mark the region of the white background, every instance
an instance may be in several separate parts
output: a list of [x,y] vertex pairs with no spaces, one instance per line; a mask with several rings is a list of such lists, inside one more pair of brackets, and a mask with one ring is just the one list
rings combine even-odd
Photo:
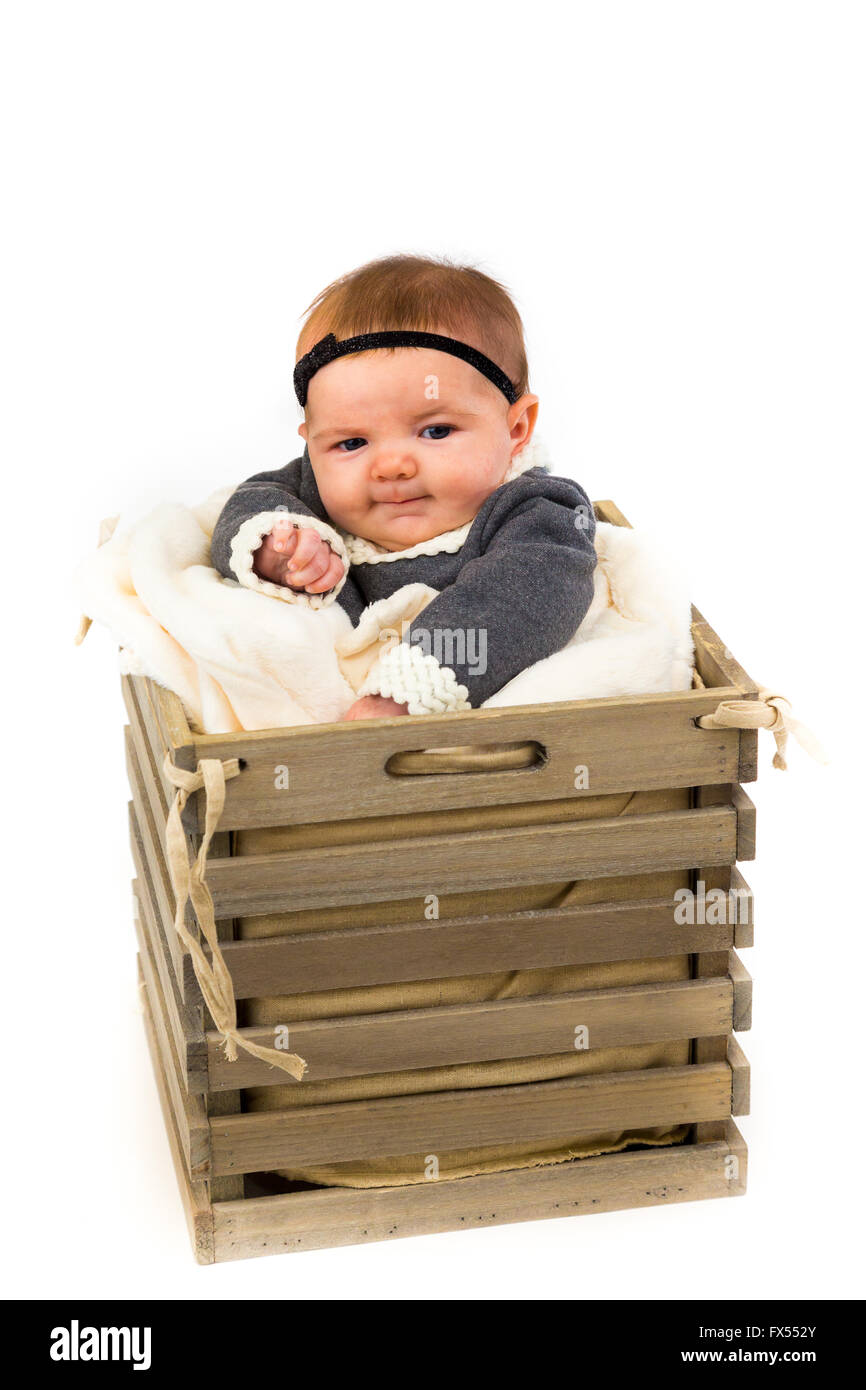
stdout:
[[[5,812],[3,1054],[4,1279],[10,1296],[414,1299],[862,1296],[863,1184],[862,650],[864,291],[864,8],[857,3],[779,3],[497,4],[45,3],[7,5],[0,40],[2,122],[4,581],[3,806]],[[688,566],[694,599],[750,673],[787,694],[833,755],[824,769],[793,748],[787,774],[771,770],[772,739],[762,742],[758,801],[759,859],[744,870],[756,893],[755,1025],[742,1040],[753,1067],[749,1190],[746,1198],[490,1229],[200,1269],[192,1261],[137,1011],[119,683],[109,633],[95,628],[81,650],[71,644],[78,617],[69,579],[105,515],[167,499],[190,500],[295,456],[298,414],[289,384],[293,345],[302,311],[323,284],[368,258],[402,249],[469,259],[506,281],[525,316],[534,389],[554,466],[668,538]]]

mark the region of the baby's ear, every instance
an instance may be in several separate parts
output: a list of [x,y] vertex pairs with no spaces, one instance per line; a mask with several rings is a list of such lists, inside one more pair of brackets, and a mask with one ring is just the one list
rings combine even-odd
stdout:
[[306,423],[305,421],[298,425],[298,435],[307,443],[308,432]]
[[537,419],[539,404],[539,398],[527,392],[509,407],[507,419],[510,436],[515,450],[524,448],[529,442],[534,431]]

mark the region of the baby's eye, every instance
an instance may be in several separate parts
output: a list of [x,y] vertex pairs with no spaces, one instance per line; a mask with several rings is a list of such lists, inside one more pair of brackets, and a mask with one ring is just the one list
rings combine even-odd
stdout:
[[454,428],[443,424],[437,424],[426,427],[421,436],[436,440],[440,440],[448,437]]
[[349,439],[341,441],[337,444],[337,448],[346,452],[352,452],[364,446],[367,442],[364,438],[354,437]]

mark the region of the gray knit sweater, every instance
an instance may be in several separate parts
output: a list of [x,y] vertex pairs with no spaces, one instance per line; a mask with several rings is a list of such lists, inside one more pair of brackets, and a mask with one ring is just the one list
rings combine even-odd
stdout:
[[[395,553],[338,529],[328,517],[320,497],[307,451],[281,469],[255,474],[239,486],[222,509],[212,537],[212,562],[221,574],[254,589],[318,609],[335,601],[346,611],[354,628],[366,606],[414,582],[431,586],[438,593],[410,625],[402,640],[379,658],[359,694],[381,693],[408,705],[412,714],[478,707],[523,669],[561,649],[576,632],[593,599],[595,521],[587,495],[578,484],[532,464],[528,448],[500,486],[487,498],[473,520],[459,529]],[[252,569],[252,556],[278,518],[288,518],[318,531],[346,564],[345,578],[324,595],[297,594],[259,578]]]

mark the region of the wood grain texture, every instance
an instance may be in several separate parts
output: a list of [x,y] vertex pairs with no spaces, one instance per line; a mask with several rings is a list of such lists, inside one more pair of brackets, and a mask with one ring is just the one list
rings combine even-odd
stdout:
[[[695,664],[707,686],[730,685],[738,690],[737,698],[749,700],[757,698],[758,686],[738,662],[696,607],[692,606],[692,631],[695,647]],[[757,779],[758,730],[739,730],[739,763],[736,777],[731,780],[741,783],[753,781]]]
[[184,1088],[170,1038],[160,986],[146,940],[142,933],[139,939],[144,948],[138,956],[141,979],[145,988],[165,1085],[170,1102],[176,1130],[187,1170],[192,1177],[203,1177],[209,1175],[211,1163],[211,1137],[204,1103],[200,1096],[190,1096]]
[[[228,782],[222,824],[225,829],[318,822],[367,816],[561,799],[565,797],[735,781],[739,764],[739,733],[735,730],[703,730],[694,725],[698,716],[715,711],[720,698],[737,696],[737,690],[692,691],[465,712],[460,714],[374,720],[228,735],[196,735],[196,756],[242,759],[242,774]],[[406,777],[388,775],[385,764],[396,753],[455,745],[539,742],[547,752],[544,764],[520,770]],[[201,829],[201,793],[190,798],[187,825]],[[589,786],[575,791],[575,768],[588,768]],[[288,769],[288,787],[277,772]]]
[[431,893],[445,894],[560,881],[580,877],[603,877],[689,867],[702,863],[732,864],[736,858],[736,816],[732,807],[712,807],[544,826],[522,827],[415,838],[400,845],[373,841],[366,845],[341,845],[269,855],[239,856],[209,863],[208,879],[218,916],[250,915],[274,911],[312,909],[342,904],[422,898]]
[[728,965],[728,972],[733,988],[733,1029],[738,1032],[750,1030],[752,1023],[752,1004],[753,986],[752,977],[735,951],[729,952]]
[[[330,1078],[573,1052],[576,1027],[586,1028],[588,1050],[683,1039],[731,1030],[734,1015],[732,982],[728,977],[587,990],[565,994],[303,1022],[289,1026],[289,1048],[300,1053],[309,1064],[305,1080],[314,1081]],[[241,1051],[236,1062],[226,1062],[218,1033],[208,1036],[209,1084],[213,1090],[286,1083],[280,1070]],[[275,1035],[273,1025],[243,1029],[252,1040],[273,1047]]]
[[127,769],[129,773],[129,748],[131,748],[140,778],[140,788],[147,801],[153,823],[162,832],[165,826],[170,804],[161,780],[154,772],[149,744],[141,722],[137,706],[131,693],[124,691],[130,722],[124,732],[127,748]]
[[143,981],[140,985],[144,1029],[179,1191],[195,1257],[199,1264],[213,1264],[215,1257],[213,1212],[207,1184],[203,1179],[190,1177],[177,1128],[156,1038],[152,1015]]
[[[131,731],[125,732],[127,772],[134,799],[129,806],[130,837],[133,857],[140,882],[146,886],[170,956],[175,977],[183,1002],[194,1009],[203,1007],[202,995],[187,951],[174,929],[175,899],[168,872],[164,849],[164,827],[156,822],[145,786],[145,776],[141,772]],[[187,904],[185,919],[189,930],[196,932],[198,928],[191,905]]]
[[734,1123],[728,1120],[722,1139],[708,1144],[687,1144],[591,1157],[556,1165],[411,1186],[365,1190],[325,1189],[215,1204],[213,1211],[215,1257],[218,1262],[504,1224],[743,1195],[747,1184],[747,1148]]
[[664,1067],[529,1084],[351,1102],[286,1111],[238,1115],[211,1120],[213,1170],[216,1174],[264,1171],[302,1165],[323,1164],[400,1154],[445,1152],[457,1148],[574,1138],[597,1133],[724,1118],[731,1113],[731,1067],[725,1062],[701,1066]]
[[[130,685],[124,692],[132,724],[126,732],[128,764],[131,784],[135,787],[149,825],[150,854],[143,847],[141,830],[134,816],[132,826],[133,853],[140,879],[139,892],[145,905],[140,919],[162,991],[162,1004],[174,1038],[174,1057],[181,1083],[189,1095],[204,1096],[204,1116],[241,1112],[241,1093],[227,1082],[216,1094],[209,1091],[207,1052],[202,1021],[212,1028],[214,1024],[203,1002],[189,954],[176,935],[172,921],[162,921],[156,906],[149,860],[164,880],[166,904],[171,894],[161,839],[155,826],[163,827],[173,790],[159,775],[161,763],[154,758],[154,742],[157,732],[152,722],[142,718],[134,688]],[[243,1195],[243,1180],[235,1176],[210,1178],[211,1200],[236,1198]],[[210,850],[213,857],[230,852],[229,834],[216,834]],[[217,924],[222,940],[233,935],[233,921],[229,919]]]
[[[134,748],[141,779],[141,786],[149,800],[160,844],[164,847],[166,821],[177,792],[164,773],[164,761],[168,750],[155,718],[146,682],[138,678],[125,678],[124,697],[129,714]],[[231,853],[231,831],[217,830],[211,839],[210,857],[221,857]],[[200,847],[201,834],[187,826],[187,840],[191,855],[195,855]]]
[[[201,996],[191,995],[185,985],[186,975],[183,963],[184,952],[171,925],[174,921],[173,896],[169,896],[171,889],[159,874],[159,858],[153,848],[151,836],[145,813],[139,814],[134,800],[128,804],[128,815],[131,851],[137,877],[140,884],[144,885],[153,905],[154,914],[163,926],[174,974],[185,1003],[198,1004]],[[196,991],[199,989],[192,976]]]
[[[202,1002],[201,993],[193,972],[185,967],[186,950],[174,931],[175,898],[166,867],[164,855],[143,790],[143,785],[137,767],[131,737],[127,736],[127,770],[134,797],[128,808],[132,856],[139,880],[147,885],[154,908],[154,914],[159,920],[163,929],[174,972],[184,1003],[198,1008]],[[186,916],[187,924],[192,926],[190,909]]]
[[693,636],[702,656],[701,673],[706,683],[716,686],[734,686],[740,693],[741,698],[754,699],[758,692],[757,683],[750,677],[697,608],[693,604],[692,612]]
[[[696,893],[713,894],[717,892],[729,894],[735,867],[704,864],[694,872],[692,886]],[[725,1061],[727,1056],[727,1035],[723,1030],[713,1035],[695,1037],[692,1046],[692,1062],[697,1065]],[[722,951],[697,951],[692,958],[692,970],[694,978],[713,978],[727,971],[729,954]],[[722,785],[695,787],[692,794],[693,805],[701,807],[732,804],[733,786]],[[712,1142],[724,1137],[724,1122],[708,1121],[695,1124],[695,1137],[698,1142]],[[731,916],[727,910],[724,914],[727,920]]]
[[239,999],[487,973],[671,956],[698,951],[724,951],[740,943],[731,925],[679,925],[674,919],[674,903],[667,897],[432,921],[422,920],[378,927],[296,933],[284,936],[226,943],[223,952]]
[[753,860],[756,854],[756,807],[741,786],[737,785],[733,787],[732,801],[737,817],[737,860]]
[[746,948],[754,946],[754,895],[749,885],[735,865],[731,872],[730,891],[734,894],[737,906],[736,919],[733,926],[734,934],[734,945],[738,948]]
[[726,1055],[728,1064],[731,1070],[731,1115],[746,1115],[750,1113],[750,1066],[747,1058],[739,1044],[734,1037],[730,1036],[727,1041]]
[[208,1050],[200,1012],[186,1005],[181,998],[162,930],[154,911],[147,884],[140,879],[133,885],[137,912],[135,925],[139,940],[139,951],[143,956],[147,951],[154,964],[159,980],[166,1017],[171,1034],[180,1078],[185,1089],[191,1094],[204,1095],[208,1089]]
[[137,736],[135,742],[138,757],[142,768],[153,768],[156,775],[155,779],[159,789],[164,821],[176,791],[162,772],[167,747],[154,714],[148,684],[143,678],[124,676],[122,680],[122,692],[131,728]]
[[137,689],[145,691],[152,715],[158,726],[165,746],[170,750],[172,759],[177,765],[190,770],[195,766],[194,738],[180,700],[176,694],[148,679],[132,678]]

